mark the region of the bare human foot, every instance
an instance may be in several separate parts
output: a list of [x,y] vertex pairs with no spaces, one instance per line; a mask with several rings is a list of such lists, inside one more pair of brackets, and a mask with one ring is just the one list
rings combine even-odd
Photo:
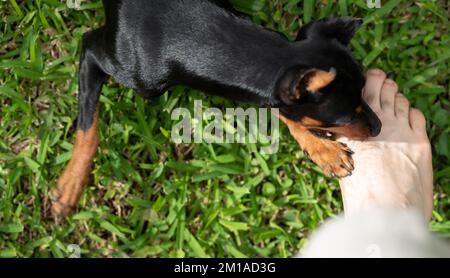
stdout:
[[430,143],[426,131],[426,121],[422,113],[418,110],[410,108],[408,100],[402,95],[397,93],[398,88],[395,82],[386,78],[386,74],[380,70],[369,70],[363,97],[379,117],[383,125],[381,133],[376,137],[363,142],[342,138],[341,141],[347,144],[354,152],[355,169],[352,176],[340,180],[344,204],[344,209],[347,216],[352,215],[371,208],[413,208],[419,210],[428,221],[432,215],[433,186],[432,156]]

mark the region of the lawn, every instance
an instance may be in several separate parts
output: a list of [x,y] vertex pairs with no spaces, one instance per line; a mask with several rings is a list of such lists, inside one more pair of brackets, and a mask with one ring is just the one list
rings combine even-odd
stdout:
[[[103,16],[101,1],[81,1],[81,6],[66,5],[66,1],[46,0],[1,0],[0,5],[0,257],[66,257],[74,252],[73,244],[79,245],[82,257],[288,257],[307,245],[307,237],[325,220],[343,212],[337,180],[328,178],[303,155],[285,127],[281,129],[282,137],[280,150],[274,155],[261,155],[257,144],[212,144],[174,145],[167,134],[176,122],[171,120],[170,113],[173,107],[192,107],[194,99],[202,99],[204,106],[233,107],[238,105],[217,97],[212,98],[184,87],[177,87],[155,101],[143,100],[132,91],[111,81],[103,88],[100,117],[100,145],[93,172],[93,182],[85,190],[76,213],[65,221],[56,222],[51,218],[49,195],[70,156],[74,138],[77,102],[77,69],[81,35],[86,31],[101,25]],[[320,0],[232,0],[235,7],[255,22],[281,32],[292,40],[300,27],[310,21],[331,15],[361,17],[365,22],[352,43],[352,49],[365,68],[380,67],[398,82],[402,91],[428,117],[428,130],[433,145],[435,177],[435,206],[430,229],[450,239],[450,158],[449,69],[450,61],[449,8],[447,0],[402,1],[398,0],[381,1],[381,9],[369,8],[365,0]]]

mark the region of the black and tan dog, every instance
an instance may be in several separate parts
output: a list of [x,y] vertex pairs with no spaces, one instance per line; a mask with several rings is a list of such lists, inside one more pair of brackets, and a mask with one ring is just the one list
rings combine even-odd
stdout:
[[76,205],[89,176],[98,143],[98,105],[101,88],[107,78],[112,77],[121,84],[133,88],[145,98],[158,97],[173,85],[182,84],[233,100],[251,102],[260,105],[280,108],[281,118],[288,125],[302,148],[328,175],[342,177],[350,175],[353,169],[352,153],[346,146],[320,135],[330,132],[355,138],[365,138],[379,133],[381,124],[377,117],[362,100],[362,90],[365,80],[359,65],[352,56],[348,45],[361,22],[353,19],[332,18],[312,23],[302,28],[295,42],[290,42],[282,35],[255,25],[233,13],[226,0],[133,0],[105,0],[106,24],[99,29],[86,33],[83,38],[80,64],[78,130],[71,160],[59,181],[54,197],[53,212],[57,215],[67,215]]

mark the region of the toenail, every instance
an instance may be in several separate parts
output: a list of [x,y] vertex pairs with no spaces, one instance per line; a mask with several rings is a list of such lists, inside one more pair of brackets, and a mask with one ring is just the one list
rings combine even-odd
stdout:
[[396,83],[392,80],[390,79],[386,79],[388,80],[385,80],[385,83],[389,85],[393,85]]

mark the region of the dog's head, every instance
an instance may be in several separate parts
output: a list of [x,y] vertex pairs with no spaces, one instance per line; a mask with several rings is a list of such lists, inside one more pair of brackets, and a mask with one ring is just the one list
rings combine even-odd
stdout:
[[365,83],[365,79],[361,67],[354,58],[348,46],[357,29],[361,24],[361,20],[345,18],[332,18],[311,23],[301,29],[296,42],[299,54],[302,58],[301,63],[289,69],[281,80],[278,87],[278,94],[282,103],[281,113],[287,117],[303,125],[312,131],[316,131],[322,134],[337,134],[351,138],[364,139],[370,136],[377,136],[381,129],[381,123],[379,119],[362,98],[362,91]]

